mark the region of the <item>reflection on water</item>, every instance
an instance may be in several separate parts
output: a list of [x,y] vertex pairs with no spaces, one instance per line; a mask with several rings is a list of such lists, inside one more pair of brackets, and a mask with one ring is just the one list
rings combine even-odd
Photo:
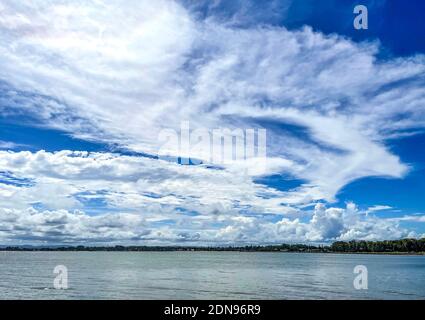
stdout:
[[[353,255],[285,253],[193,252],[0,252],[0,299],[252,299],[425,299],[425,256]],[[68,268],[69,290],[56,290],[53,286],[53,269],[58,265],[64,265]],[[353,270],[356,265],[364,265],[368,267],[369,279],[368,290],[356,290],[353,285],[354,275]]]

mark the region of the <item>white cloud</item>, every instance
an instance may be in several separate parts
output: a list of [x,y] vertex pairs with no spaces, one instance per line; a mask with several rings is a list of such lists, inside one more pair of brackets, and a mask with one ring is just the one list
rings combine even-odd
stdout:
[[11,150],[15,149],[19,147],[25,147],[25,145],[19,144],[9,141],[4,141],[0,140],[0,151],[1,149],[6,150]]
[[0,209],[0,227],[1,225],[0,238],[4,241],[12,241],[16,243],[81,243],[88,242],[93,243],[101,241],[139,240],[149,235],[150,231],[145,227],[143,219],[140,215],[132,214],[106,214],[99,216],[89,216],[79,211],[71,212],[65,210],[51,211],[38,211],[34,209],[29,209],[20,211],[13,209]]
[[420,214],[417,214],[413,215],[406,215],[402,217],[396,218],[392,218],[389,220],[394,221],[398,221],[396,222],[403,221],[420,222],[425,222],[425,215]]
[[384,239],[393,239],[403,237],[414,237],[418,235],[404,229],[393,223],[385,220],[364,218],[359,218],[353,223],[347,224],[347,209],[326,208],[318,207],[314,212],[311,220],[303,223],[298,219],[292,220],[285,218],[275,223],[267,222],[255,217],[249,217],[226,215],[220,215],[215,218],[208,216],[203,219],[196,217],[186,221],[175,220],[173,226],[160,225],[154,221],[147,219],[140,213],[108,213],[92,216],[80,211],[71,212],[66,210],[48,211],[42,211],[31,208],[26,210],[6,209],[0,209],[0,239],[5,243],[65,243],[72,244],[81,243],[92,244],[97,243],[168,244],[178,242],[212,244],[238,243],[242,244],[255,243],[280,243],[286,241],[307,241],[320,242],[332,240],[340,240],[363,239],[369,240]]
[[[0,172],[8,171],[9,180],[22,182],[0,185],[0,216],[1,228],[0,237],[5,241],[32,242],[80,243],[113,242],[167,244],[180,241],[191,243],[242,243],[296,241],[312,241],[319,242],[342,239],[370,239],[391,238],[408,235],[408,231],[399,227],[398,221],[382,220],[368,216],[351,204],[344,208],[327,208],[322,204],[318,204],[313,211],[304,211],[299,208],[282,204],[284,193],[253,183],[249,176],[244,180],[237,174],[224,170],[211,170],[201,166],[196,167],[184,166],[148,158],[110,154],[63,151],[55,153],[40,151],[36,153],[26,152],[0,152]],[[88,201],[102,201],[90,207]],[[274,216],[281,219],[274,223],[269,218]],[[274,214],[267,218],[264,213]]]
[[382,211],[393,209],[392,208],[391,206],[383,205],[374,205],[376,206],[369,207],[367,210],[367,212],[371,212]]
[[250,176],[241,175],[231,170],[211,170],[204,166],[185,166],[144,157],[128,156],[106,153],[95,153],[64,151],[53,153],[41,151],[35,153],[27,152],[10,152],[0,151],[0,172],[9,172],[19,179],[29,179],[33,185],[25,186],[7,186],[7,192],[0,194],[0,199],[4,206],[25,208],[35,203],[40,202],[50,209],[70,209],[83,207],[79,199],[94,195],[105,200],[109,206],[128,210],[144,208],[153,204],[160,204],[185,208],[189,211],[193,210],[203,213],[211,213],[218,210],[239,211],[235,206],[236,199],[240,208],[249,208],[252,212],[285,213],[292,210],[281,205],[281,192],[253,183]]
[[[165,128],[178,129],[181,121],[189,120],[195,128],[248,128],[265,126],[268,130],[268,174],[285,173],[306,182],[296,189],[285,192],[253,183],[253,177],[241,174],[243,166],[229,166],[221,170],[209,170],[204,167],[184,166],[151,159],[105,154],[28,152],[0,153],[0,169],[34,181],[32,186],[4,185],[0,191],[1,208],[23,212],[36,203],[51,211],[85,209],[85,201],[102,200],[113,210],[147,210],[147,219],[164,218],[178,208],[199,212],[204,219],[211,219],[219,212],[225,211],[236,216],[246,213],[270,213],[297,216],[301,206],[323,201],[332,202],[341,188],[356,179],[369,176],[404,177],[410,168],[386,147],[386,139],[404,135],[406,130],[423,128],[425,124],[425,95],[424,90],[425,56],[418,56],[378,61],[375,56],[380,50],[378,43],[355,43],[336,35],[326,36],[309,28],[293,31],[278,27],[262,26],[257,27],[243,26],[243,15],[234,14],[232,24],[219,19],[201,20],[198,15],[175,1],[72,1],[26,3],[4,0],[0,9],[0,83],[1,87],[0,110],[6,114],[23,114],[36,117],[39,125],[63,130],[77,137],[117,144],[130,150],[154,154],[159,150],[158,133]],[[238,221],[239,226],[229,225],[219,232],[220,237],[255,237],[255,230],[265,227],[261,237],[291,234],[294,239],[321,240],[340,238],[402,235],[398,228],[387,226],[388,220],[348,221],[346,209],[334,209],[316,210],[309,223],[304,223],[298,218],[285,218],[278,224],[259,226],[251,221]],[[184,223],[197,223],[199,218],[189,218]]]

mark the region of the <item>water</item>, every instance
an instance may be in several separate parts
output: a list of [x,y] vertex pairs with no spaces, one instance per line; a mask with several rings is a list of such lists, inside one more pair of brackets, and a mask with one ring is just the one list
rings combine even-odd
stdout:
[[[252,299],[425,299],[425,256],[353,255],[287,253],[190,252],[0,252],[0,299]],[[53,270],[58,265],[64,265],[68,268],[69,290],[54,290],[53,281],[54,277]],[[368,269],[368,290],[356,290],[353,285],[354,275],[353,270],[356,265],[365,265]]]

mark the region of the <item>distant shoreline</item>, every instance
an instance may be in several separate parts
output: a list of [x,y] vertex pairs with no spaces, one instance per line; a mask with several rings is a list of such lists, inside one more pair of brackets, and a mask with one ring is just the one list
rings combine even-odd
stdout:
[[192,246],[124,246],[120,245],[112,246],[12,246],[6,246],[0,247],[0,252],[14,251],[15,252],[115,252],[282,252],[305,253],[322,253],[345,254],[364,254],[409,255],[425,255],[425,238],[423,239],[408,239],[381,241],[351,241],[347,242],[337,241],[328,246],[322,245],[317,246],[313,245],[299,244],[263,245],[231,246],[212,246],[208,247]]
[[157,253],[191,252],[198,253],[209,253],[207,252],[215,253],[219,252],[236,253],[284,253],[307,254],[323,254],[346,255],[352,254],[367,255],[381,255],[404,256],[425,256],[425,252],[339,252],[301,251],[257,251],[235,250],[205,250],[201,249],[197,250],[141,250],[137,251],[133,250],[80,250],[61,250],[52,248],[48,250],[40,249],[36,249],[24,250],[20,249],[12,250],[14,249],[8,250],[0,249],[0,253],[11,252],[50,252],[54,253],[63,252],[69,252],[76,253],[81,252],[90,253],[88,252],[94,253],[98,252],[119,253],[127,252],[128,253],[144,253],[148,252]]

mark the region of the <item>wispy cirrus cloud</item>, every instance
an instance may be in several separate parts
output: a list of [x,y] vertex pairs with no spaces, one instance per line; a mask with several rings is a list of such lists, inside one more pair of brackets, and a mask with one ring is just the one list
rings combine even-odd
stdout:
[[12,142],[8,141],[4,141],[0,140],[0,149],[11,149],[11,150],[15,149],[19,147],[25,147],[25,145],[19,144]]

